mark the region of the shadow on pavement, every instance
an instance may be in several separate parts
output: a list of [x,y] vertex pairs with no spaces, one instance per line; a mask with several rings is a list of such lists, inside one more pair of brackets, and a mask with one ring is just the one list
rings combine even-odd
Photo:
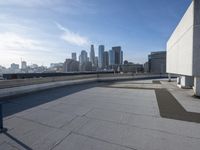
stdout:
[[4,134],[5,135],[15,142],[19,145],[21,146],[26,150],[32,150],[32,148],[31,148],[22,142],[17,139],[8,133],[6,132],[2,134]]
[[155,89],[155,91],[159,108],[160,112],[160,115],[165,118],[180,120],[184,121],[200,123],[200,113],[190,112],[186,111],[183,107],[175,98],[167,89]]
[[51,89],[41,91],[15,97],[9,98],[6,99],[4,104],[3,107],[3,115],[4,117],[9,116],[13,114],[17,113],[30,108],[35,107],[39,105],[53,101],[57,99],[74,93],[91,88],[92,88],[97,86],[101,84],[99,83],[94,82],[94,83],[83,84],[67,86],[59,87]]
[[[155,92],[161,117],[165,118],[178,120],[190,122],[200,123],[200,113],[190,112],[187,111],[168,90],[163,88],[159,89],[151,88],[133,87],[114,87],[107,85],[103,87],[113,88],[117,88],[132,89],[150,90],[155,90]],[[152,84],[160,84],[162,83],[158,80],[153,80]]]

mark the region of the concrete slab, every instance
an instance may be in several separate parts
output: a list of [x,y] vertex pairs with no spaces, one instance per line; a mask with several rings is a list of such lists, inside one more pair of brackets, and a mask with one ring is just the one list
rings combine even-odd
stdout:
[[139,128],[126,125],[117,124],[112,122],[103,121],[97,120],[91,120],[79,130],[78,131],[79,134],[102,140],[104,141],[130,147],[134,149],[139,149],[158,150],[162,149],[171,150],[189,150],[187,149],[197,150],[199,149],[200,141],[200,139],[198,139],[188,138],[171,134],[163,133],[163,132],[146,129]]
[[[76,101],[83,102],[83,104],[85,100],[91,100],[101,102],[107,102],[120,104],[133,105],[138,106],[142,106],[146,105],[146,107],[154,107],[151,105],[156,105],[156,99],[155,92],[152,90],[144,90],[138,89],[140,90],[125,89],[107,88],[94,88],[90,90],[85,90],[84,93],[77,93],[79,94],[69,96],[66,100],[67,100],[66,103],[67,103],[71,101]],[[64,100],[63,102],[65,103]]]
[[3,141],[9,143],[13,146],[21,150],[22,149],[37,149],[41,150],[46,149],[50,149],[55,146],[58,142],[65,138],[70,132],[71,131],[62,130],[54,128],[53,128],[40,124],[30,121],[15,117],[13,118],[5,121],[6,128],[7,126],[9,130],[7,134],[1,134],[0,139],[0,141]]
[[[87,106],[91,107],[96,108],[107,110],[111,110],[116,111],[125,112],[137,114],[140,114],[154,116],[160,116],[159,111],[156,105],[155,107],[152,106],[150,107],[142,105],[138,106],[139,105],[133,105],[123,104],[108,102],[104,102],[93,100],[84,100],[84,101],[76,99],[77,100],[71,100],[66,103],[69,104],[84,106],[88,107]],[[61,102],[64,103],[66,104],[65,102]]]
[[92,109],[92,107],[83,106],[75,105],[65,104],[59,103],[59,104],[49,107],[48,110],[52,110],[63,113],[68,114],[72,114],[80,116],[83,116],[84,115]]
[[27,113],[23,115],[20,115],[20,119],[21,118],[33,121],[34,122],[40,123],[45,125],[50,126],[57,128],[59,128],[68,123],[76,117],[76,115],[71,113],[72,114],[68,113],[62,113],[50,110],[37,110],[39,111],[31,112]]
[[[81,149],[86,150],[105,150],[127,150],[131,149],[152,150],[186,150],[190,149],[194,150],[198,150],[200,146],[200,124],[191,122],[162,118],[160,114],[155,92],[154,90],[131,89],[119,88],[108,88],[100,85],[100,87],[86,88],[82,88],[82,90],[76,90],[76,88],[71,88],[72,92],[68,89],[62,89],[61,95],[59,95],[57,90],[51,90],[50,93],[56,93],[55,97],[47,92],[39,98],[35,96],[40,96],[39,94],[33,95],[33,100],[45,100],[39,105],[32,105],[26,108],[25,106],[30,105],[27,100],[31,100],[31,96],[25,96],[17,99],[16,103],[11,103],[6,106],[11,111],[13,107],[19,106],[27,109],[4,118],[5,125],[8,129],[8,134],[0,134],[0,148],[7,149],[11,148],[15,149],[25,150],[29,149],[44,150],[52,149],[53,150],[63,149],[68,150],[77,150]],[[180,99],[182,94],[170,83],[166,82],[166,86],[164,83],[161,86],[170,90],[170,92],[177,94]],[[188,103],[187,98],[183,98],[182,101]],[[47,101],[49,95],[53,98]],[[198,101],[194,102],[198,105]],[[70,94],[62,93],[66,92]]]
[[86,115],[86,116],[90,118],[103,120],[117,122],[117,123],[121,123],[125,122],[125,121],[127,117],[127,113],[116,111],[109,110],[99,109],[95,109],[93,110]]
[[53,149],[56,150],[88,150],[131,150],[131,149],[121,146],[114,144],[109,143],[107,142],[96,140],[96,139],[83,136],[75,134],[71,134],[71,135],[61,142],[58,146]]
[[[121,94],[117,94],[120,92],[120,89],[116,89],[116,90],[111,88],[105,89],[107,88],[94,88],[90,90],[94,91],[92,92],[89,90],[85,90],[84,93],[78,93],[68,96],[60,102],[65,104],[72,105],[78,105],[82,107],[89,107],[105,109],[126,112],[134,113],[139,114],[152,115],[159,116],[159,114],[157,102],[156,98],[155,93],[153,90],[149,90],[142,92],[144,90],[137,90],[123,89],[121,90],[125,93]],[[104,94],[102,93],[105,92]],[[108,94],[111,93],[113,94]],[[108,95],[110,96],[105,96]]]
[[53,131],[49,133],[40,140],[35,142],[32,146],[31,145],[32,149],[37,150],[47,150],[52,149],[58,144],[64,140],[70,133],[69,129],[68,131],[57,130],[53,130]]
[[62,127],[62,129],[69,131],[69,130],[72,131],[76,131],[88,122],[90,119],[87,119],[89,118],[82,116],[84,117],[77,117],[70,122],[70,123],[65,125],[65,126]]
[[138,115],[129,113],[125,113],[121,112],[108,110],[98,109],[94,109],[93,111],[89,112],[86,116],[91,119],[101,120],[105,121],[114,122],[118,124],[127,125],[135,127],[147,129],[151,130],[155,130],[172,134],[179,135],[186,137],[199,138],[200,140],[200,127],[198,124],[189,122],[183,122],[175,120],[152,116],[142,115]]
[[3,150],[20,150],[18,149],[17,148],[13,146],[8,143],[5,143],[4,141],[4,143],[0,145],[0,149]]

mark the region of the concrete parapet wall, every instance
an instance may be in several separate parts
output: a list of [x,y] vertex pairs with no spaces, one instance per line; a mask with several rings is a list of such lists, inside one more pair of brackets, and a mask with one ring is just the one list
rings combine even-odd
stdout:
[[62,81],[67,81],[80,79],[95,78],[98,76],[95,74],[93,75],[83,75],[69,76],[53,77],[37,78],[23,79],[7,80],[0,81],[0,89],[5,88],[15,87],[22,86],[38,84],[53,82]]
[[81,79],[66,81],[62,81],[52,82],[40,84],[29,85],[17,87],[8,88],[0,89],[0,99],[3,98],[10,97],[12,96],[24,94],[34,92],[48,89],[53,88],[64,86],[71,85],[81,84],[93,82],[96,82],[96,78],[90,78],[86,79]]
[[165,74],[160,75],[152,74],[137,74],[128,73],[124,74],[101,74],[83,75],[78,75],[68,76],[52,77],[34,78],[23,79],[5,80],[0,81],[0,89],[16,87],[30,85],[40,84],[53,82],[64,81],[68,81],[82,79],[89,79],[93,78],[97,79],[101,81],[105,79],[108,80],[113,80],[130,79],[136,78],[155,77],[167,77],[167,75]]
[[23,94],[34,92],[48,89],[53,88],[70,85],[82,84],[86,83],[97,82],[117,81],[126,80],[131,80],[148,79],[163,78],[167,78],[167,75],[136,75],[138,76],[127,74],[117,74],[113,75],[109,75],[111,76],[105,75],[106,76],[102,75],[101,76],[95,75],[89,75],[75,76],[61,77],[41,78],[32,79],[12,80],[0,81],[0,86],[2,87],[0,90],[0,100],[7,97],[10,97]]

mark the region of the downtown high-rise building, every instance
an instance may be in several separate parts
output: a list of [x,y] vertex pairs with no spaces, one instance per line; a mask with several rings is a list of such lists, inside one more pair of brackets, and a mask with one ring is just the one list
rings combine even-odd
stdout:
[[27,62],[25,61],[21,61],[21,69],[27,69]]
[[105,48],[104,45],[99,45],[99,48],[98,53],[99,51],[98,60],[98,66],[99,68],[103,68],[104,66],[104,62],[103,62],[104,60],[103,56],[104,58],[104,52]]
[[119,65],[123,63],[123,53],[120,46],[116,46],[118,47],[112,47],[112,51],[114,51],[115,65]]
[[81,65],[87,62],[88,62],[88,56],[86,51],[84,50],[82,50],[81,53],[80,58],[79,56],[80,61],[79,59],[80,65]]
[[98,67],[98,57],[95,57],[95,67]]
[[92,64],[92,66],[95,66],[95,56],[94,45],[91,45],[90,54],[90,59],[89,59]]
[[109,50],[109,66],[111,66],[115,64],[115,54],[113,50]]
[[120,64],[123,64],[123,51],[121,50],[120,60]]
[[89,58],[86,51],[84,50],[82,50],[81,53],[80,58],[79,56],[80,61],[79,70],[82,71],[92,71],[92,64],[89,60]]
[[104,52],[103,61],[103,65],[106,69],[109,65],[109,55],[108,51],[106,51]]
[[75,52],[73,52],[72,55],[72,60],[77,61],[77,57]]
[[78,72],[79,70],[79,62],[75,60],[71,59],[66,59],[63,65],[63,70],[65,73],[70,72]]

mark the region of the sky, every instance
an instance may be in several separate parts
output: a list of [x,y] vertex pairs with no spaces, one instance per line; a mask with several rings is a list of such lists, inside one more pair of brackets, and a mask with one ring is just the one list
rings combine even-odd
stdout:
[[27,61],[28,65],[35,64],[49,66],[50,63],[64,62],[65,58],[71,58],[71,53],[76,51],[78,56],[82,50],[86,50],[89,54],[91,44],[95,44],[95,53],[98,54],[98,45],[105,45],[105,50],[109,50],[114,46],[121,46],[124,53],[124,59],[136,63],[143,63],[147,61],[147,55],[153,51],[161,51],[166,49],[166,43],[175,28],[187,9],[191,2],[191,0],[0,0],[0,65],[8,67],[14,62],[20,64],[21,60]]

